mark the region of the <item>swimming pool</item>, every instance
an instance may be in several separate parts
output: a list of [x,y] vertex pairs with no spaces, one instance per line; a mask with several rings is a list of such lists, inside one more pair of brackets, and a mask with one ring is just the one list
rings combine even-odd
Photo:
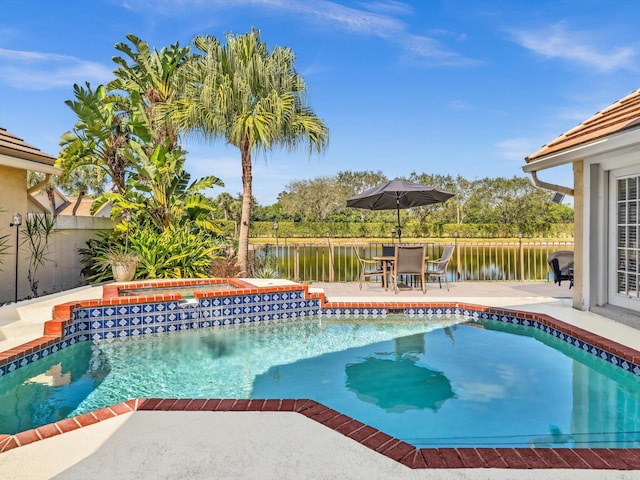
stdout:
[[190,398],[310,398],[418,447],[439,446],[504,446],[637,448],[638,444],[640,393],[637,376],[560,339],[532,327],[457,315],[391,315],[376,318],[341,315],[323,315],[311,318],[260,323],[93,342],[81,342],[0,378],[0,431],[16,432],[137,397]]

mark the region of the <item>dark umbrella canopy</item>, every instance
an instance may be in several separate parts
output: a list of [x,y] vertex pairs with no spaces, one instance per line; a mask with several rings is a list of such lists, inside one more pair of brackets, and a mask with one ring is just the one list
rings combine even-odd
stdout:
[[347,201],[347,206],[372,210],[397,210],[399,240],[401,236],[400,231],[400,209],[404,209],[444,202],[455,195],[449,192],[443,191],[430,187],[399,179],[395,179],[384,184],[372,188],[351,197]]

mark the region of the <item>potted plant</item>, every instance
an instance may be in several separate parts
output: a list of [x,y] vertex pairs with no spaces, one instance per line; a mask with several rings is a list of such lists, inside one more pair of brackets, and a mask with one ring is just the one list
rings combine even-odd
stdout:
[[103,258],[98,262],[103,270],[110,267],[115,281],[120,282],[131,281],[135,276],[136,270],[140,260],[139,256],[134,252],[127,251],[116,247],[112,247],[105,252]]

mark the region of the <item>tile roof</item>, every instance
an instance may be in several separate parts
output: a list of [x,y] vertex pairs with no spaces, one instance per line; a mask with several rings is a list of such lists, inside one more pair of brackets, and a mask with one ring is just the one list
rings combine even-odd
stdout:
[[[94,199],[85,197],[79,200],[75,197],[68,197],[69,203],[62,208],[59,212],[59,215],[91,216],[91,209]],[[76,204],[78,208],[74,211]]]
[[538,151],[524,158],[527,163],[550,154],[559,152],[617,133],[640,126],[640,88],[605,109],[597,113],[587,120],[545,145]]
[[24,160],[37,162],[53,166],[56,160],[56,158],[43,152],[39,149],[27,143],[22,139],[10,133],[5,129],[0,126],[0,153],[8,156]]

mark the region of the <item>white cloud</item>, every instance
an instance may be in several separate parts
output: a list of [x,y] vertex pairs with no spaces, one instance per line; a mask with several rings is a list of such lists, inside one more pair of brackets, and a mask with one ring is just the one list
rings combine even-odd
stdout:
[[438,41],[428,37],[423,36],[404,34],[398,41],[404,45],[406,51],[410,53],[414,58],[416,57],[429,60],[434,63],[439,65],[454,66],[459,66],[470,65],[480,63],[476,60],[468,58],[449,49],[445,45]]
[[392,13],[406,15],[411,15],[414,11],[413,7],[405,3],[398,1],[390,0],[385,1],[377,1],[357,2],[363,8],[372,11]]
[[504,385],[480,382],[459,382],[454,385],[454,389],[456,396],[459,400],[470,401],[481,403],[486,403],[496,399],[500,399],[506,397],[506,389]]
[[637,52],[631,47],[610,47],[602,46],[598,34],[594,32],[569,31],[563,23],[558,23],[547,28],[533,31],[520,30],[512,31],[515,42],[539,55],[549,58],[567,60],[605,71],[634,68]]
[[469,103],[463,100],[456,99],[451,101],[447,104],[448,108],[452,109],[453,110],[469,110],[473,107]]
[[0,77],[0,82],[5,83],[15,88],[25,90],[46,90],[59,87],[67,87],[75,83],[82,83],[86,81],[101,83],[108,81],[112,76],[112,70],[104,65],[94,62],[84,61],[75,57],[64,55],[40,52],[12,50],[0,48],[0,69],[3,73]]
[[512,138],[503,140],[497,143],[496,146],[502,158],[509,160],[517,160],[522,161],[526,156],[539,149],[539,146],[534,143],[531,139],[523,138]]
[[[443,43],[431,37],[409,33],[407,24],[396,16],[411,14],[414,10],[409,4],[393,0],[370,2],[360,2],[361,9],[347,6],[328,0],[317,0],[312,2],[305,0],[138,0],[135,5],[129,1],[122,2],[124,8],[151,8],[155,11],[175,15],[177,7],[191,7],[212,8],[219,7],[234,8],[246,6],[260,7],[285,14],[301,16],[309,22],[356,34],[380,38],[398,45],[414,58],[428,60],[435,65],[467,65],[474,62],[449,48]],[[465,34],[449,34],[457,39],[465,39]]]

